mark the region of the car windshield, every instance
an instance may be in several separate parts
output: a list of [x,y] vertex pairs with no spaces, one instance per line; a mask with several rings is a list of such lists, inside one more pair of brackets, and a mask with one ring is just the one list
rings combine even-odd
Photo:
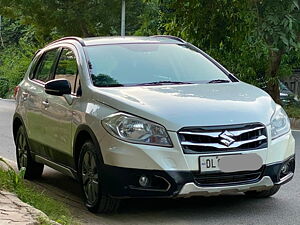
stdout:
[[98,87],[111,87],[137,85],[166,85],[192,83],[214,83],[231,82],[226,74],[214,64],[199,52],[192,49],[185,45],[169,44],[155,44],[127,44],[109,45],[89,46],[85,48],[90,61],[91,73],[91,77],[94,85]]

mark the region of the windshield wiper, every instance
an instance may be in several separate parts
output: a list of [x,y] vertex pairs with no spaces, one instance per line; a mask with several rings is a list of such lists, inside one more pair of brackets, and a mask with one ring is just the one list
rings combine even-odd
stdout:
[[155,82],[150,82],[138,84],[139,85],[147,86],[150,85],[158,85],[173,84],[194,84],[190,82],[173,81],[157,81]]
[[207,83],[229,83],[230,81],[229,80],[219,79],[214,79],[216,80],[212,80]]
[[122,87],[125,85],[121,84],[101,84],[97,85],[97,84],[94,86],[101,87]]

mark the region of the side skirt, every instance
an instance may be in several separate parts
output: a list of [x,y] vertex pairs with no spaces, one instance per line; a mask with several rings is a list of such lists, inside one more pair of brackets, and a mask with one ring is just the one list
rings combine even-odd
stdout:
[[35,160],[36,162],[44,164],[64,174],[71,177],[76,180],[77,180],[77,178],[76,171],[67,167],[63,166],[52,161],[38,155],[35,155]]

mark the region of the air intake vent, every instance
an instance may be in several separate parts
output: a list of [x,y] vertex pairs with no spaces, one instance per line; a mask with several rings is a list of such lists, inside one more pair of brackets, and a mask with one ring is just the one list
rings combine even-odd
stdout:
[[194,178],[196,183],[201,186],[219,185],[230,184],[237,184],[245,182],[254,182],[260,179],[264,168],[259,169],[261,170],[253,171],[238,172],[230,173],[223,173],[203,174],[196,172],[194,174]]

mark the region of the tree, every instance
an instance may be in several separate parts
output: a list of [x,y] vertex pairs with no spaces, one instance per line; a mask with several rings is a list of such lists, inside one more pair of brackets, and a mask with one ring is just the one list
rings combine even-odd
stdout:
[[[88,1],[80,0],[21,0],[0,0],[0,14],[5,16],[3,20],[3,35],[5,43],[5,48],[0,47],[0,90],[1,88],[0,97],[6,97],[8,88],[11,92],[15,86],[20,82],[30,62],[35,51],[46,44],[46,43],[64,36],[78,36],[82,37],[95,36],[100,36],[119,35],[120,31],[121,0],[92,0]],[[142,12],[143,6],[142,0],[132,0],[127,2],[127,13],[126,17],[127,25],[127,34],[132,34],[140,25],[138,18]]]
[[[121,0],[92,0],[88,1],[82,0],[46,0],[48,1],[34,0],[21,1],[17,0],[0,0],[0,14],[10,18],[14,18],[19,20],[24,24],[30,24],[35,28],[37,36],[42,43],[43,40],[48,41],[63,36],[78,36],[82,37],[116,35],[120,33],[120,24]],[[133,0],[127,2],[127,32],[131,33],[141,25],[137,23],[137,17],[141,14],[143,7],[141,0]]]
[[300,13],[298,0],[279,0],[275,1],[271,0],[257,0],[253,2],[256,9],[256,36],[262,39],[267,47],[269,56],[267,65],[266,66],[266,75],[268,87],[268,91],[276,102],[280,104],[280,99],[278,81],[278,74],[282,60],[282,57],[286,54],[288,54],[294,50],[300,49],[300,44],[299,40],[300,36]]
[[287,71],[291,72],[294,55],[299,53],[299,11],[298,2],[294,0],[216,0],[212,1],[206,0],[197,1],[189,0],[185,1],[177,0],[149,0],[147,5],[156,4],[157,12],[153,11],[147,15],[153,14],[151,25],[165,20],[164,24],[151,30],[145,30],[145,25],[150,19],[145,22],[140,33],[155,33],[160,32],[181,37],[206,51],[223,64],[241,79],[261,87],[267,86],[267,90],[276,102],[280,102],[279,96],[278,81],[279,76]]
[[14,20],[6,18],[2,18],[3,25],[2,30],[4,45],[5,47],[0,46],[0,97],[6,97],[12,94],[14,88],[21,80],[25,73],[34,53],[39,46],[38,42],[35,38],[35,33],[31,26],[22,25],[19,21]]

